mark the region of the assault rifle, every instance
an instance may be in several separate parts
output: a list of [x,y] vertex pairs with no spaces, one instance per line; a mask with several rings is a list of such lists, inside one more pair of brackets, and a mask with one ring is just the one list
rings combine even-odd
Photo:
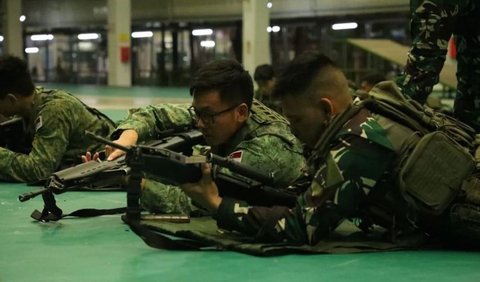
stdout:
[[[202,175],[200,164],[207,162],[213,163],[213,177],[218,187],[221,196],[227,196],[244,200],[250,204],[255,205],[271,206],[275,205],[294,206],[297,195],[296,191],[285,189],[277,189],[272,187],[273,181],[273,175],[268,175],[230,159],[211,154],[207,156],[191,156],[168,149],[144,145],[138,145],[127,148],[101,137],[88,133],[86,134],[97,141],[126,152],[125,163],[130,169],[129,182],[127,186],[127,199],[126,220],[139,220],[141,211],[139,202],[141,190],[140,183],[144,172],[166,184],[179,185],[186,183],[199,181]],[[222,167],[227,169],[234,174],[223,171]]]
[[7,120],[0,122],[0,147],[2,147],[18,153],[28,154],[31,150],[32,142],[32,138],[27,137],[25,128],[23,118],[19,117],[14,117]]
[[[66,216],[89,217],[101,215],[124,213],[126,208],[110,209],[81,209],[65,215],[61,209],[56,205],[54,194],[59,194],[68,191],[82,189],[101,190],[97,187],[112,186],[121,186],[125,184],[125,180],[129,177],[130,169],[126,162],[125,156],[112,161],[99,162],[94,160],[69,168],[54,173],[45,184],[44,188],[37,190],[25,193],[19,196],[19,201],[24,202],[41,194],[44,203],[44,207],[42,211],[34,210],[30,216],[38,221],[56,221]],[[169,132],[164,132],[164,136],[168,136],[156,141],[148,142],[149,146],[169,149],[191,154],[193,145],[202,144],[204,141],[203,135],[198,131],[192,130],[181,133]]]
[[[55,204],[55,200],[52,193],[58,194],[78,187],[107,182],[111,179],[124,179],[128,175],[126,218],[138,220],[140,216],[140,198],[141,190],[140,183],[144,173],[165,184],[178,185],[190,182],[197,182],[202,176],[200,165],[206,162],[214,164],[213,177],[219,189],[220,195],[244,200],[253,205],[271,206],[275,205],[294,206],[298,192],[294,189],[279,189],[273,188],[273,175],[266,175],[233,160],[212,154],[205,156],[192,156],[192,146],[201,143],[200,139],[204,138],[199,131],[191,131],[162,140],[160,144],[135,145],[128,148],[88,132],[86,134],[97,141],[125,151],[125,156],[113,161],[101,162],[91,161],[53,174],[43,189],[26,193],[19,196],[19,201],[25,201],[41,194],[46,205],[43,212],[34,211],[32,217],[38,220],[57,220],[62,217],[62,212]],[[221,168],[227,168],[232,174],[221,170]]]
[[[58,194],[68,191],[80,189],[85,190],[101,190],[100,187],[120,187],[126,185],[126,178],[130,173],[130,168],[126,163],[125,156],[122,156],[112,161],[101,161],[93,160],[53,173],[47,181],[44,188],[38,190],[25,193],[19,196],[19,200],[23,202],[47,192],[51,192]],[[181,133],[171,135],[162,139],[148,142],[147,146],[155,148],[162,148],[184,153],[192,153],[192,146],[203,143],[203,136],[198,130],[192,130]]]

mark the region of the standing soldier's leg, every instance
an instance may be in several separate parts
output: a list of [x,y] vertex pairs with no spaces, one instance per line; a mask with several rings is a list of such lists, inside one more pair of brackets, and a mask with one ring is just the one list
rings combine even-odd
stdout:
[[480,17],[480,8],[476,6],[476,10],[469,16],[462,19],[462,23],[459,28],[459,35],[455,37],[457,48],[457,78],[458,82],[457,89],[457,94],[455,98],[454,111],[456,117],[471,126],[478,132],[480,132],[480,27],[478,20]]
[[396,81],[404,94],[411,97],[421,103],[425,103],[428,96],[431,92],[434,85],[438,83],[439,79],[439,73],[443,67],[447,52],[448,43],[453,32],[458,12],[455,5],[443,3],[437,4],[436,1],[412,0],[410,4],[411,14],[410,32],[412,39],[412,44],[403,74],[397,77]]

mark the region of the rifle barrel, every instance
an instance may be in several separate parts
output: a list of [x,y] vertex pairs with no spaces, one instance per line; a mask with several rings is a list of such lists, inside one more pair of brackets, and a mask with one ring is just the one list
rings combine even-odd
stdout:
[[28,200],[44,193],[48,191],[50,189],[46,188],[41,188],[43,189],[40,189],[24,193],[20,195],[19,196],[18,198],[20,202],[24,202]]
[[237,162],[230,158],[221,157],[212,153],[207,156],[207,160],[214,164],[224,167],[235,173],[239,174],[259,182],[266,185],[273,185],[274,178],[272,173],[266,174],[262,172],[257,171],[252,168],[245,165],[241,163]]

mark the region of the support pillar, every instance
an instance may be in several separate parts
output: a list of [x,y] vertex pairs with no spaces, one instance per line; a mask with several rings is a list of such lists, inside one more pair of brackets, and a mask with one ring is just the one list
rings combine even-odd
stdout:
[[131,0],[107,0],[108,4],[108,86],[123,86],[128,87],[132,85],[131,64],[132,57],[131,44]]
[[269,33],[266,31],[270,21],[270,12],[267,6],[268,0],[243,0],[243,12],[242,16],[243,20],[243,63],[244,67],[252,76],[256,67],[261,64],[271,64]]
[[3,3],[4,6],[2,10],[6,12],[2,14],[4,19],[3,26],[3,33],[4,39],[3,43],[4,47],[4,53],[10,55],[14,55],[19,57],[24,58],[22,24],[19,19],[22,13],[22,1],[14,0],[4,0]]

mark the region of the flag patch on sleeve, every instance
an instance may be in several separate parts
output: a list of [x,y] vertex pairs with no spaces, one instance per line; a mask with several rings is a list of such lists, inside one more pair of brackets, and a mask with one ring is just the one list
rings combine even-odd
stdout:
[[230,154],[229,157],[230,158],[235,161],[240,163],[242,159],[243,153],[243,151],[239,150],[240,151],[235,151]]

